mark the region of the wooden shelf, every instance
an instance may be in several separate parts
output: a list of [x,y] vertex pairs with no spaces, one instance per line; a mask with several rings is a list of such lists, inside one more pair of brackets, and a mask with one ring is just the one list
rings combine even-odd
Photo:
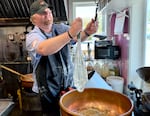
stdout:
[[[25,26],[29,24],[30,22],[29,18],[0,18],[0,26],[2,27],[15,26]],[[54,17],[54,21],[55,23],[60,22],[66,22],[67,24],[67,18],[65,17]]]
[[23,26],[28,24],[29,22],[29,18],[0,18],[0,26]]

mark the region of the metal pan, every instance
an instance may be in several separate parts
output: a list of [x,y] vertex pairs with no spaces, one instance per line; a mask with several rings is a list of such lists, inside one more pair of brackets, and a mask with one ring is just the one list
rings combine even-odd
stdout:
[[150,67],[141,67],[136,70],[136,71],[140,77],[140,78],[146,82],[150,83]]

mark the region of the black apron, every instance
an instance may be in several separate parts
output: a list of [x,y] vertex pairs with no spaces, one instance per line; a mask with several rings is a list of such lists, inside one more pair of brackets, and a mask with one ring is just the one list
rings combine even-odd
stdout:
[[[59,107],[58,105],[60,94],[61,91],[64,90],[69,87],[73,87],[73,67],[69,53],[69,47],[70,46],[66,45],[60,51],[55,54],[46,56],[42,56],[38,65],[35,72],[36,74],[36,78],[38,85],[40,95],[41,99],[42,110],[45,112],[50,111],[49,107],[52,105],[54,106],[52,107],[53,109],[55,104],[57,108],[58,107]],[[54,29],[52,35],[54,36],[59,35],[59,34],[56,29]],[[45,38],[49,38],[45,35],[45,33],[41,32],[47,37]]]

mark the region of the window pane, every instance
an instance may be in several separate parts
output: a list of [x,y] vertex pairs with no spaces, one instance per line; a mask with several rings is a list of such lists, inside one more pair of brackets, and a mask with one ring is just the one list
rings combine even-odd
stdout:
[[[87,2],[74,2],[73,5],[73,19],[79,17],[81,17],[83,20],[83,30],[88,23],[89,21],[90,23],[91,19],[95,19],[96,10],[97,4],[93,1],[94,2],[89,2],[85,1]],[[81,49],[82,49],[85,56],[85,60],[87,56],[88,58],[88,43],[91,45],[89,45],[90,47],[90,51],[91,49],[90,55],[92,58],[93,60],[94,56],[94,42],[95,38],[92,36],[90,36],[87,41],[82,42]],[[98,12],[97,19],[99,23],[99,27],[98,30],[96,34],[100,34],[105,32],[105,29],[103,25],[104,22],[105,16],[103,20],[102,19],[104,15],[103,16],[101,12]],[[103,29],[102,27],[103,26]]]
[[148,0],[147,1],[147,16],[146,20],[147,18],[146,29],[146,49],[145,52],[146,50],[145,57],[145,64],[148,66],[150,66],[150,1]]
[[[74,18],[81,17],[83,20],[83,28],[85,28],[85,27],[89,21],[93,18],[94,19],[95,18],[96,8],[96,4],[93,3],[93,4],[85,2],[85,3],[80,4],[78,3],[74,4],[74,8],[75,12],[74,10],[75,15],[74,13]],[[98,17],[97,18],[99,23],[99,27],[97,33],[98,34],[105,32],[102,30],[102,22],[103,24],[102,20],[102,16],[101,12],[98,12]],[[92,39],[92,37],[88,38],[91,39]]]

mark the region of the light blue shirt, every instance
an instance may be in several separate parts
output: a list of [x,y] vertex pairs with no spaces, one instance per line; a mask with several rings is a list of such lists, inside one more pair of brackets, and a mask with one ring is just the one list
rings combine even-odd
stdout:
[[[33,77],[34,81],[32,89],[33,91],[38,93],[39,89],[38,91],[38,88],[35,76],[35,70],[40,60],[41,56],[40,54],[36,53],[36,48],[38,47],[39,43],[48,38],[45,37],[45,36],[37,26],[35,26],[33,30],[29,33],[26,36],[26,48],[28,52],[30,57],[31,57],[31,62],[33,66]],[[50,38],[54,36],[53,33],[55,30],[56,29],[59,34],[63,33],[67,31],[68,31],[69,27],[69,26],[62,23],[60,24],[53,24],[52,31],[52,32],[48,34],[46,32],[46,36],[48,36]]]

